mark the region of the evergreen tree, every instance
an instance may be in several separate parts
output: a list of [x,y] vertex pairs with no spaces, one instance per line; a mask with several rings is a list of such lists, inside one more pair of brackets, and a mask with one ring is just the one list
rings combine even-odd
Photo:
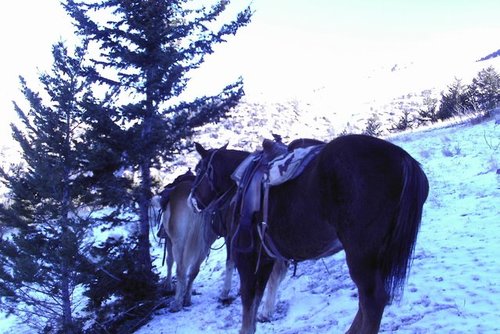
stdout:
[[466,85],[464,85],[460,79],[456,79],[448,88],[448,92],[441,94],[440,106],[436,116],[441,120],[447,119],[451,117],[469,112],[473,107],[471,96],[470,88]]
[[430,90],[426,90],[422,92],[423,98],[423,107],[418,110],[418,120],[422,125],[429,122],[434,123],[438,121],[438,99],[432,97]]
[[391,129],[391,131],[404,131],[411,128],[413,124],[413,121],[411,117],[411,113],[410,109],[406,108],[400,109],[402,114],[399,119],[395,123]]
[[89,83],[83,79],[86,68],[83,63],[85,47],[77,48],[73,56],[61,42],[53,46],[54,64],[50,73],[39,76],[45,94],[38,93],[29,88],[21,77],[22,90],[29,105],[29,113],[15,104],[22,126],[12,125],[14,138],[19,144],[22,151],[22,165],[11,171],[0,169],[0,175],[10,191],[10,200],[0,205],[0,220],[7,230],[0,243],[0,295],[5,296],[5,303],[1,303],[0,307],[20,315],[27,323],[47,333],[81,333],[83,317],[78,314],[80,297],[76,291],[87,279],[87,275],[94,270],[86,256],[88,246],[86,236],[89,229],[89,217],[83,213],[94,201],[85,184],[86,146],[82,139],[86,129],[82,121],[84,113],[80,101],[90,98]]
[[485,110],[490,110],[496,107],[500,102],[500,76],[492,66],[481,70],[473,80],[472,83],[471,88],[473,96],[479,107]]
[[393,126],[390,129],[390,131],[404,131],[413,127],[415,123],[415,118],[414,114],[416,113],[416,103],[413,101],[405,102],[407,101],[399,101],[397,104],[397,108],[401,113],[401,114],[398,120],[394,122]]
[[229,0],[221,0],[210,7],[194,8],[195,4],[184,0],[106,0],[88,1],[67,0],[64,4],[66,10],[74,20],[78,33],[92,41],[96,50],[101,52],[93,58],[97,69],[90,76],[99,84],[107,88],[115,102],[106,110],[100,110],[94,130],[98,133],[95,137],[106,138],[99,143],[115,157],[114,162],[121,159],[122,165],[138,175],[141,182],[132,191],[132,201],[137,204],[139,221],[137,266],[143,274],[143,283],[152,282],[152,270],[150,250],[148,208],[150,203],[152,184],[151,170],[180,150],[193,133],[193,128],[223,118],[231,107],[235,106],[243,94],[241,79],[229,85],[218,95],[201,97],[189,102],[175,102],[177,97],[185,90],[189,80],[188,73],[202,64],[206,56],[213,53],[215,45],[224,42],[227,36],[233,35],[250,21],[251,13],[249,7],[237,14],[235,19],[228,23],[221,23],[220,18],[229,4]]
[[375,113],[373,113],[368,119],[366,123],[365,129],[363,130],[363,134],[376,137],[379,137],[382,133],[383,132],[381,128],[382,127],[382,123],[380,121],[379,116]]

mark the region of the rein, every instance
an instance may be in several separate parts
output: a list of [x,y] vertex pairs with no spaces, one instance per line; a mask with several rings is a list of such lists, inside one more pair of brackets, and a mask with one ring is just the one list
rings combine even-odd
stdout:
[[[161,244],[161,239],[163,238],[158,235],[159,231],[164,228],[164,227],[161,222],[162,216],[164,212],[164,210],[160,208],[157,212],[156,210],[155,212],[154,208],[151,204],[149,210],[153,212],[154,214],[153,219],[154,217],[154,222],[151,224],[150,222],[150,228],[152,232],[154,232],[153,228],[159,225],[159,229],[157,233],[152,233],[153,237],[156,239],[157,235],[158,237],[158,243]],[[167,242],[165,239],[164,245],[162,261],[162,266],[166,265],[165,264],[167,251]]]
[[[219,197],[208,206],[205,210],[209,210],[213,213],[210,221],[212,229],[216,232],[215,224],[215,220],[218,215],[221,222],[223,213],[222,211],[228,209],[231,203],[234,193],[236,186],[232,186]],[[217,233],[219,237],[226,236]],[[218,249],[222,248],[222,246],[219,248]],[[234,217],[234,212],[233,215]],[[227,235],[227,230],[226,233]]]
[[[163,213],[163,211],[161,208],[157,210],[159,211],[154,210],[154,206],[150,203],[148,210],[148,218],[150,218],[151,217],[155,219],[148,219],[151,232],[155,232],[154,231],[154,228],[160,225],[161,223],[161,217]],[[156,234],[152,233],[153,236],[156,240]]]
[[[164,210],[160,208],[158,211],[158,214],[156,218],[156,224],[160,226],[160,230],[163,229],[164,229],[164,227],[161,221]],[[162,266],[166,265],[165,264],[167,253],[167,242],[166,238],[168,238],[168,236],[167,235],[164,241],[164,242],[162,262]],[[161,237],[158,238],[161,239]],[[166,234],[166,231],[165,232]]]

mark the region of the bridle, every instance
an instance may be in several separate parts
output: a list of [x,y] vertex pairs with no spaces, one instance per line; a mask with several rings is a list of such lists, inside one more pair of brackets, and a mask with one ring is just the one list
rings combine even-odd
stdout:
[[[230,203],[236,190],[236,185],[234,184],[226,190],[222,191],[217,188],[214,182],[215,178],[215,174],[213,166],[213,160],[215,156],[221,149],[219,148],[210,153],[204,172],[200,177],[196,179],[193,185],[190,197],[191,197],[192,205],[196,207],[197,210],[210,213],[211,217],[210,222],[214,231],[217,229],[214,226],[215,221],[222,213],[222,208],[229,209]],[[206,177],[210,190],[216,195],[209,203],[205,203],[195,195],[195,193],[198,187]],[[201,203],[201,208],[197,205]]]
[[192,187],[192,192],[193,198],[203,206],[203,210],[209,208],[211,203],[207,204],[202,202],[195,194],[195,192],[202,181],[206,178],[211,192],[215,192],[216,203],[218,198],[224,195],[226,192],[219,191],[214,183],[214,169],[212,163],[215,156],[221,149],[214,149],[211,153],[209,158],[204,172],[201,177],[197,178],[194,183]]

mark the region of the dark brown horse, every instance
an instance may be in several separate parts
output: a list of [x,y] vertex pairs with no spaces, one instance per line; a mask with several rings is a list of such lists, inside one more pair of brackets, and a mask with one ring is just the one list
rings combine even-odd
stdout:
[[[336,139],[322,146],[319,152],[300,175],[280,185],[271,187],[268,194],[267,210],[252,212],[250,227],[244,226],[244,220],[239,220],[240,235],[235,237],[235,261],[240,277],[243,314],[241,333],[254,333],[256,328],[256,312],[276,258],[300,261],[330,255],[344,248],[351,278],[358,288],[359,309],[347,333],[378,333],[383,312],[387,303],[402,290],[409,268],[421,220],[423,206],[428,194],[428,181],[418,162],[402,149],[388,142],[368,136],[348,135]],[[237,166],[247,157],[249,153],[223,148],[206,150],[197,144],[197,149],[202,157],[196,169],[197,176],[191,195],[202,209],[217,199],[234,186],[231,175]],[[240,216],[244,218],[246,204],[242,203]],[[245,246],[238,247],[239,239],[246,242]]]

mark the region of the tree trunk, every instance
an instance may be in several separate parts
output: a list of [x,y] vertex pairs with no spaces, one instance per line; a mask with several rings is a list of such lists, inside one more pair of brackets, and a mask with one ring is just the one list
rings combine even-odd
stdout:
[[141,136],[142,142],[145,143],[145,148],[140,166],[141,178],[141,183],[139,197],[139,236],[138,240],[139,262],[140,267],[146,278],[152,277],[152,262],[150,254],[149,227],[149,208],[151,197],[151,193],[152,181],[150,167],[151,169],[151,149],[148,144],[149,142],[152,130],[152,104],[148,98],[147,109],[149,110],[144,118],[144,125],[142,129]]
[[139,198],[139,232],[138,241],[139,261],[142,271],[146,276],[150,276],[152,267],[150,252],[149,229],[149,208],[151,193],[151,183],[150,164],[145,160],[141,165],[141,184]]
[[67,266],[64,263],[62,270],[61,293],[63,313],[62,318],[62,328],[65,334],[76,334],[72,315],[71,304],[71,298],[69,289],[70,281],[69,276],[70,274]]
[[[63,188],[61,206],[61,229],[62,233],[60,236],[61,263],[61,294],[62,318],[62,328],[65,334],[76,334],[76,330],[72,314],[71,294],[70,289],[71,281],[70,277],[71,273],[70,265],[68,256],[66,255],[67,251],[67,246],[68,233],[71,233],[69,229],[69,215],[71,199],[70,198],[70,184],[69,180],[70,170],[68,166],[64,166],[64,171]],[[67,157],[69,154],[69,141],[70,135],[69,128],[68,126],[67,141],[68,152],[66,154]]]

